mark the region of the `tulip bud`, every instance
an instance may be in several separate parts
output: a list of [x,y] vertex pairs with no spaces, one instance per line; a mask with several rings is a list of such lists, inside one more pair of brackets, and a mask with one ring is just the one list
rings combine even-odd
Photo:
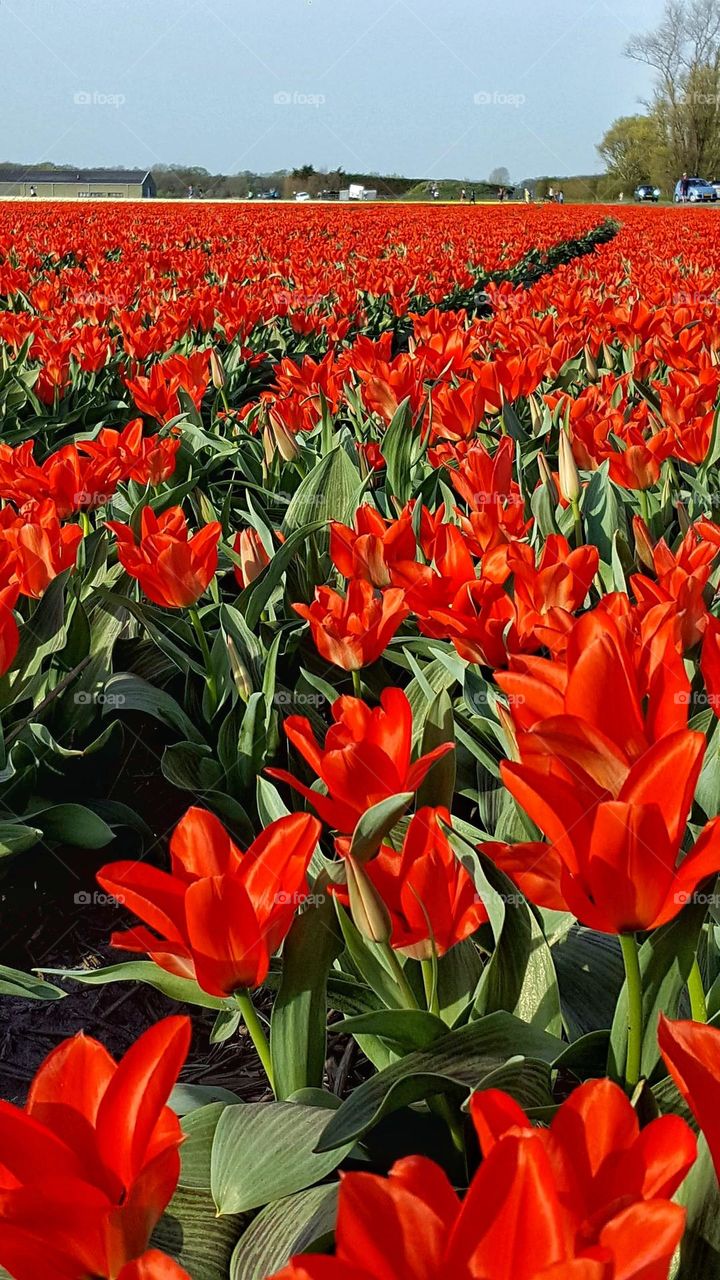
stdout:
[[348,853],[345,858],[345,862],[350,910],[354,924],[363,937],[374,943],[383,943],[389,941],[392,930],[391,919],[385,904],[362,866]]
[[298,456],[299,450],[294,437],[279,417],[275,414],[271,414],[271,422],[272,430],[276,446],[280,454],[284,461],[292,461]]
[[589,382],[594,383],[598,381],[598,368],[597,363],[589,346],[586,344],[584,351],[585,363]]
[[233,548],[240,559],[240,565],[235,567],[235,576],[241,590],[257,579],[269,562],[270,558],[256,530],[251,527],[238,533],[235,538]]
[[574,504],[578,502],[581,491],[580,480],[570,441],[565,430],[561,429],[559,437],[559,481],[561,494],[567,502]]
[[247,702],[252,692],[252,686],[248,671],[239,656],[232,637],[227,634],[226,643],[230,665],[235,685],[242,700]]
[[543,453],[538,454],[538,465],[541,482],[545,485],[551,501],[554,506],[557,506],[559,498],[554,478]]
[[677,501],[675,504],[680,530],[684,538],[691,526],[686,507],[681,501]]
[[529,402],[532,430],[532,434],[536,436],[542,433],[544,426],[544,415],[543,408],[538,403],[535,397],[532,394],[529,398]]
[[269,423],[265,424],[262,435],[264,456],[265,465],[269,468],[271,465],[276,451],[274,438]]
[[498,701],[496,704],[496,708],[499,720],[507,741],[508,758],[515,763],[520,762],[520,755],[518,747],[515,728],[510,711],[504,704]]
[[226,381],[225,373],[222,361],[213,348],[210,353],[210,367],[212,383],[216,390],[220,391],[224,388]]
[[655,570],[652,542],[648,528],[644,520],[640,516],[635,516],[632,521],[635,544],[636,557],[639,564],[652,572]]

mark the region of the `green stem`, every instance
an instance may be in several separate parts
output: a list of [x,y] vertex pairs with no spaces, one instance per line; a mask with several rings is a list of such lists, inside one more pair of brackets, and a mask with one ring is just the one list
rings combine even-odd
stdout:
[[352,676],[353,690],[355,698],[362,698],[362,686],[360,674],[358,670],[352,669]]
[[576,498],[571,503],[571,507],[574,521],[575,543],[577,548],[583,546],[584,542],[584,537],[581,514],[579,502]]
[[275,1088],[269,1044],[261,1022],[248,992],[235,992],[235,1000],[242,1015],[247,1029],[264,1069],[271,1088],[275,1093]]
[[409,984],[402,965],[395,952],[389,943],[384,943],[383,950],[393,977],[398,983],[405,1007],[415,1009],[419,1007],[415,996]]
[[452,1105],[445,1095],[436,1095],[427,1100],[429,1109],[433,1112],[447,1124],[453,1144],[456,1149],[464,1159],[465,1153],[465,1145],[462,1121],[454,1111]]
[[432,959],[426,959],[421,962],[422,971],[426,1002],[428,1010],[435,1015],[439,1017],[439,1007],[437,991],[437,987],[436,966]]
[[641,489],[639,492],[639,500],[642,518],[649,529],[649,507],[647,494],[646,490]]
[[625,1078],[626,1086],[629,1092],[633,1092],[640,1080],[643,1027],[642,981],[637,940],[634,934],[619,935],[625,968],[627,984],[628,1006],[627,1022],[628,1038]]
[[188,613],[202,653],[206,672],[206,683],[210,699],[211,715],[217,708],[218,699],[216,678],[213,671],[210,651],[200,617],[196,606],[189,606]]
[[691,1015],[694,1022],[706,1023],[708,1019],[707,1004],[699,964],[696,956],[688,978],[687,985],[691,1008]]

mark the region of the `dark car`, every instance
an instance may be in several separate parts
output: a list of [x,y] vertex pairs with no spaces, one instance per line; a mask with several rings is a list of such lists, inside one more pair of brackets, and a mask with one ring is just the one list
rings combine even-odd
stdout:
[[634,193],[635,200],[639,202],[657,202],[660,196],[660,189],[650,184],[640,184],[636,189]]

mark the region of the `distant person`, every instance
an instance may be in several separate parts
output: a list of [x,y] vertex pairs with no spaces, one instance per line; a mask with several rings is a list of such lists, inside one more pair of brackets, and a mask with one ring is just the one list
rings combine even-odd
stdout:
[[554,201],[555,195],[554,186],[549,186],[547,195],[549,200]]
[[36,198],[37,196],[37,191],[35,186],[31,184],[29,193],[31,198]]
[[621,204],[624,200],[624,193],[625,192],[621,191],[618,198]]
[[505,189],[501,186],[498,190],[498,197],[500,202],[503,202],[505,198]]
[[187,198],[191,200],[195,197],[194,185],[190,185],[188,188]]
[[557,203],[561,205],[564,204],[564,193],[562,189],[560,189],[557,194]]
[[524,199],[526,204],[529,204],[531,201],[531,194],[529,188],[526,186],[524,189]]
[[680,198],[682,202],[686,202],[688,198],[689,186],[689,180],[687,172],[684,172],[681,179],[680,186]]
[[470,203],[473,205],[477,204],[476,203],[476,194],[474,189],[475,188],[471,189],[470,199]]
[[461,190],[460,197],[460,201],[465,204],[466,198],[466,189],[463,187]]

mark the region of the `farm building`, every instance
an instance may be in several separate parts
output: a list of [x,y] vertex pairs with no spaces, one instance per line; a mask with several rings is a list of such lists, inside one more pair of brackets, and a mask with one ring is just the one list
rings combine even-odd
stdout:
[[0,168],[0,198],[14,197],[18,198],[29,197],[35,192],[38,198],[132,199],[153,198],[156,194],[156,187],[151,171],[114,169],[29,171],[21,168]]

